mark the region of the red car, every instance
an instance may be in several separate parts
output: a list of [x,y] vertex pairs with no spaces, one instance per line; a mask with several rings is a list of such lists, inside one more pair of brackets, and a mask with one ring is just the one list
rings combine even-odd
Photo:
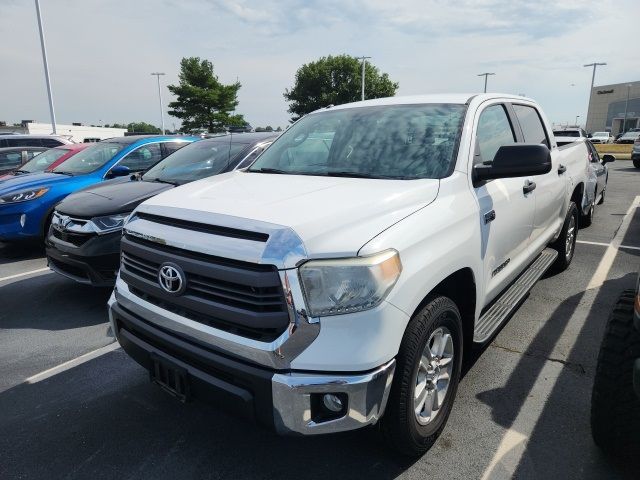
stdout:
[[0,181],[9,179],[22,174],[50,171],[80,151],[91,145],[90,143],[80,143],[76,144],[68,144],[49,149],[37,155],[14,171],[8,173],[0,176]]

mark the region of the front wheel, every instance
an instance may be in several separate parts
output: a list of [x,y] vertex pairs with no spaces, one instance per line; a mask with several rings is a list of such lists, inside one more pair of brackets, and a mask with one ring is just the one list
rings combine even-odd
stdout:
[[386,443],[393,449],[404,455],[417,456],[426,452],[434,443],[444,428],[452,407],[460,377],[463,348],[461,317],[457,307],[449,298],[442,296],[434,296],[428,301],[427,305],[412,318],[406,330],[399,350],[394,378],[385,413],[379,424]]
[[554,249],[558,252],[558,256],[551,268],[556,272],[560,272],[566,270],[569,266],[573,258],[575,250],[575,246],[577,238],[578,222],[578,210],[574,202],[570,202],[561,233],[557,240],[550,245]]
[[584,228],[588,227],[593,223],[593,219],[595,211],[595,200],[591,205],[587,213],[588,214],[582,215],[580,217],[580,228]]
[[633,162],[634,167],[636,168],[640,168],[640,159],[634,159]]

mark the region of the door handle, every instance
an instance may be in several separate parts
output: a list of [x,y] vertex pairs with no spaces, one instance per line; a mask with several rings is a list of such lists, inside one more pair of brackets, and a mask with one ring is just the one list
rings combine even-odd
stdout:
[[527,194],[533,191],[536,187],[536,183],[528,180],[526,180],[524,185],[523,188],[523,193],[526,194]]
[[566,166],[560,164],[558,170],[558,174],[560,175],[565,173],[566,171]]

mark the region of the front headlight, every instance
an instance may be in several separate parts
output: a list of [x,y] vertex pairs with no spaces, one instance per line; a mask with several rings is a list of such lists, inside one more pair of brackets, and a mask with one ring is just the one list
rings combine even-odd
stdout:
[[119,214],[97,217],[92,218],[92,221],[99,233],[107,233],[118,230],[122,229],[125,222],[129,215],[129,213],[122,213],[124,214]]
[[356,312],[374,308],[382,302],[396,282],[401,272],[402,268],[398,252],[394,250],[387,250],[372,256],[330,260],[316,260],[307,262],[300,267],[299,272],[310,316],[323,316],[336,315]]
[[49,189],[47,188],[35,188],[37,189],[24,190],[0,197],[0,204],[7,203],[15,203],[33,200],[38,198],[45,194]]

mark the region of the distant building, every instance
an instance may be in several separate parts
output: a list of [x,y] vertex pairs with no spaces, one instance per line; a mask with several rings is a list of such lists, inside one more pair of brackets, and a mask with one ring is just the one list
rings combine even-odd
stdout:
[[[586,130],[591,133],[598,131],[610,131],[613,135],[634,128],[640,127],[640,81],[608,85],[594,86],[591,95],[586,126]],[[623,123],[626,111],[626,124],[623,129]]]
[[[102,140],[107,138],[120,137],[124,136],[126,129],[118,128],[95,127],[83,125],[80,123],[73,123],[72,125],[56,124],[58,135],[66,136],[77,142],[92,141]],[[5,133],[34,134],[45,135],[52,134],[53,130],[51,124],[47,123],[40,123],[29,120],[25,120],[18,126],[14,126],[0,125],[0,133]]]

